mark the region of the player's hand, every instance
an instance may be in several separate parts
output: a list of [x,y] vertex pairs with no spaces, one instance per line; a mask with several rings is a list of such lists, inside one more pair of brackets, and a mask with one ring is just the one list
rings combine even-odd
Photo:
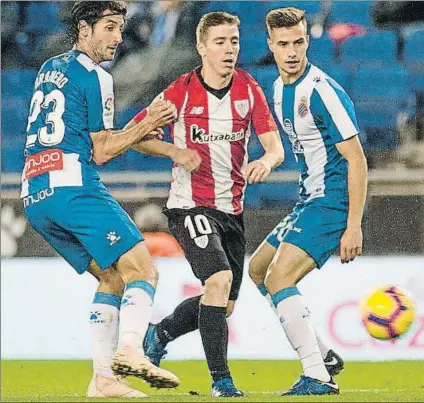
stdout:
[[154,139],[163,140],[164,134],[164,132],[162,128],[157,128],[149,133],[145,136],[138,142],[141,142],[146,141]]
[[188,172],[194,172],[198,170],[201,164],[202,160],[198,153],[194,150],[186,148],[188,149],[177,149],[173,158],[173,161],[177,164],[184,167]]
[[258,159],[248,164],[246,172],[246,177],[247,181],[251,184],[260,183],[264,181],[268,177],[271,172],[272,168],[268,161]]
[[362,229],[359,227],[348,227],[345,231],[341,239],[340,244],[340,259],[342,263],[348,263],[354,260],[358,256],[362,255],[362,246],[363,240]]
[[162,100],[156,101],[151,104],[148,108],[148,114],[145,119],[147,119],[152,125],[154,129],[164,126],[176,120],[177,116],[177,110],[174,104],[168,100],[167,101]]

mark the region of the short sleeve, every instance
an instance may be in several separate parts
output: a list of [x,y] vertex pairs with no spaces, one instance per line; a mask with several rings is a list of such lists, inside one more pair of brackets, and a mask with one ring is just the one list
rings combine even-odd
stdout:
[[252,77],[251,84],[249,84],[249,89],[252,95],[251,97],[253,102],[252,115],[252,125],[256,134],[259,135],[269,132],[276,131],[278,130],[276,123],[272,114],[270,110],[264,93],[262,89],[256,81]]
[[359,130],[353,102],[345,91],[337,83],[332,80],[326,80],[317,85],[313,91],[310,103],[310,107],[316,126],[323,133],[325,141],[329,144],[335,144],[346,140],[358,134]]
[[93,70],[90,74],[89,78],[87,81],[86,94],[86,98],[88,118],[88,127],[90,132],[96,132],[108,129],[112,129],[114,126],[114,101],[113,80],[111,75],[104,71]]
[[[156,96],[153,102],[159,100],[168,100],[172,102],[176,106],[178,115],[180,113],[184,99],[185,95],[184,76],[181,76],[170,85],[166,89]],[[144,119],[147,114],[147,109],[145,108],[134,117],[134,121],[137,123]]]

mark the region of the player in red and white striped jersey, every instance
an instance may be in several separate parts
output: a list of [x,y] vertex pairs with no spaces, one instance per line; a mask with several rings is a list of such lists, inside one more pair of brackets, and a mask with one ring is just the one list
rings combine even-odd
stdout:
[[[204,294],[183,302],[172,315],[157,325],[150,327],[146,340],[146,353],[153,362],[159,363],[164,354],[166,343],[199,327],[209,367],[213,379],[212,394],[216,396],[239,396],[243,394],[233,386],[227,362],[228,329],[226,318],[232,311],[240,289],[245,252],[245,243],[243,217],[243,202],[246,184],[262,182],[285,157],[277,127],[267,104],[263,91],[250,74],[243,70],[235,67],[240,48],[239,43],[239,18],[221,11],[203,15],[197,28],[197,48],[203,64],[195,70],[181,76],[157,97],[175,103],[179,116],[171,126],[172,144],[155,139],[139,143],[135,149],[151,154],[171,157],[174,161],[173,180],[165,213],[168,217],[170,230],[180,243],[193,270],[204,286]],[[262,157],[248,164],[247,148],[252,126],[265,151]],[[136,115],[131,124],[139,123],[148,113],[148,108]]]

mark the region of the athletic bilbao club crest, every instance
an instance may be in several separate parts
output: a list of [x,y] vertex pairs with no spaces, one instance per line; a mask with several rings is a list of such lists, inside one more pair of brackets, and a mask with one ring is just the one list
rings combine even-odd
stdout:
[[302,97],[298,106],[298,115],[302,118],[304,118],[308,113],[308,106],[307,99],[306,97]]
[[236,100],[238,101],[234,101],[234,106],[237,112],[241,118],[245,118],[246,117],[249,110],[249,101],[247,100]]
[[198,247],[204,249],[207,247],[209,240],[209,239],[208,235],[203,235],[195,238],[194,239],[195,242]]

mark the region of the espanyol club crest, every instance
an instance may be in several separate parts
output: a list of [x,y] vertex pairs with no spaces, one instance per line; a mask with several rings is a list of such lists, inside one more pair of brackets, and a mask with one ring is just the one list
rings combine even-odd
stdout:
[[104,104],[104,113],[113,113],[113,97],[112,95],[108,95]]
[[302,97],[298,106],[298,113],[301,118],[304,118],[308,113],[308,106],[307,99],[306,97]]
[[240,100],[234,101],[234,106],[237,112],[241,118],[245,118],[246,117],[249,110],[249,102],[246,98],[246,100]]

